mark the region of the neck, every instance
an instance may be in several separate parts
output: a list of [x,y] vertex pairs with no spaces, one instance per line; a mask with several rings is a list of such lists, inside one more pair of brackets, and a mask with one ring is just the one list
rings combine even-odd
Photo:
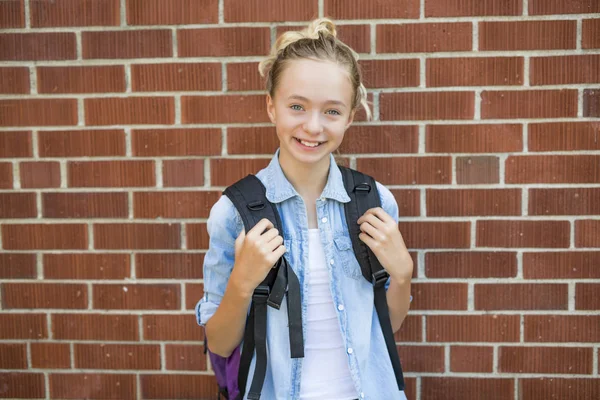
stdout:
[[330,165],[330,158],[326,157],[316,163],[308,164],[299,162],[292,157],[280,150],[279,157],[279,162],[286,177],[298,193],[304,199],[315,199],[319,197],[323,191],[327,183]]

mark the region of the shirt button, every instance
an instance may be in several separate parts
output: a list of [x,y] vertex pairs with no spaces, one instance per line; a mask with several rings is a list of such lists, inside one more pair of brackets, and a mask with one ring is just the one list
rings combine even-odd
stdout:
[[325,217],[324,218],[323,217],[321,221],[323,222],[321,223],[325,223],[329,220]]
[[322,197],[320,199],[321,202],[325,202],[326,200],[326,198]]
[[344,309],[344,305],[340,304],[339,306],[338,304],[338,309],[339,311],[343,311]]
[[364,392],[361,392],[360,394],[360,398],[364,398]]
[[353,348],[349,347],[351,348],[348,348],[347,353],[349,354],[353,354]]
[[331,266],[332,265],[334,265],[334,261],[332,258],[330,261]]

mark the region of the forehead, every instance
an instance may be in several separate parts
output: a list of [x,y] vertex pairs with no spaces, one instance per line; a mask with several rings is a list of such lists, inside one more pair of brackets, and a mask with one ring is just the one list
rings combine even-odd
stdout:
[[287,98],[290,95],[298,95],[306,98],[312,102],[320,102],[330,100],[336,100],[349,103],[352,96],[352,85],[349,77],[349,73],[342,67],[334,62],[304,59],[290,61],[286,66],[283,72],[277,88],[277,94],[283,98]]

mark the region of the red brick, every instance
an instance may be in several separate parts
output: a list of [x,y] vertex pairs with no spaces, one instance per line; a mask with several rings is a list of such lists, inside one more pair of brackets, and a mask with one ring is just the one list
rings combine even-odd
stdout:
[[339,149],[342,154],[385,153],[391,153],[395,154],[404,153],[418,153],[418,126],[405,126],[383,125],[372,126],[364,125],[354,125],[346,133],[342,144]]
[[195,224],[186,224],[187,244],[187,249],[208,249],[209,245],[209,238],[208,233],[206,227],[206,223],[199,223]]
[[42,193],[43,216],[46,218],[124,218],[128,217],[128,197],[127,193],[121,192],[116,193]]
[[597,294],[600,293],[600,284],[588,283],[576,283],[575,304],[575,308],[578,310],[600,310],[600,296]]
[[230,28],[182,29],[177,31],[178,53],[179,57],[215,57],[238,56],[264,56],[268,54],[270,50],[270,33],[268,28],[264,27],[232,27]]
[[56,188],[60,187],[61,181],[61,177],[60,166],[58,162],[22,162],[20,165],[20,170],[21,188]]
[[523,254],[523,274],[525,279],[596,279],[600,278],[600,269],[596,268],[600,260],[600,252],[590,252],[581,251],[571,252],[551,252],[529,253],[527,252]]
[[452,170],[450,157],[394,157],[392,158],[361,158],[357,159],[357,169],[374,177],[383,184],[400,184],[404,185],[417,184],[447,184],[451,183]]
[[474,184],[495,183],[499,183],[499,161],[498,157],[488,156],[480,156],[476,157],[457,157],[456,164],[457,184]]
[[224,96],[205,96],[193,97],[183,96],[181,100],[182,116],[182,123],[186,124],[195,123],[252,123],[269,122],[264,95],[226,95]]
[[0,369],[27,369],[27,349],[26,344],[22,343],[0,343]]
[[163,160],[163,187],[200,187],[204,185],[204,160],[200,159],[194,159],[190,160]]
[[425,275],[429,278],[503,278],[516,277],[517,271],[517,261],[515,253],[505,252],[486,252],[479,251],[475,252],[427,252],[425,255]]
[[21,398],[23,399],[46,398],[44,376],[42,373],[22,373],[0,372],[0,384],[2,384],[2,393],[3,398]]
[[462,153],[519,152],[523,150],[523,141],[522,126],[519,124],[497,124],[439,125],[427,125],[426,130],[426,151],[434,153]]
[[382,0],[370,3],[366,3],[359,0],[343,1],[345,0],[325,0],[324,9],[324,14],[335,19],[393,19],[400,18],[419,19],[420,5],[419,0]]
[[30,0],[31,26],[34,27],[88,26],[118,26],[120,23],[120,15],[119,0],[62,0],[50,2],[42,0]]
[[153,219],[162,218],[208,218],[209,212],[212,206],[219,198],[222,193],[214,191],[196,191],[176,192],[170,191],[168,192],[138,192],[134,193],[133,201],[134,213],[135,218],[149,218]]
[[466,248],[470,247],[470,222],[432,222],[402,222],[399,226],[405,242],[410,249],[439,248]]
[[580,83],[596,83],[600,82],[600,54],[596,55],[563,56],[541,57],[532,57],[530,61],[530,84],[535,85],[573,84]]
[[519,342],[520,319],[518,315],[495,315],[433,315],[427,316],[427,342]]
[[458,58],[432,58],[427,60],[426,77],[427,87],[480,86],[496,86],[523,85],[524,66],[522,57],[479,57],[465,58],[462,57]]
[[568,221],[544,221],[522,220],[479,220],[477,223],[477,247],[500,247],[519,248],[517,247],[565,248],[569,247],[570,239],[570,225]]
[[310,20],[318,16],[318,0],[301,0],[290,3],[286,3],[275,0],[224,0],[224,18],[225,22],[276,22],[299,21]]
[[92,369],[116,369],[137,370],[160,369],[160,349],[159,345],[119,344],[74,344],[74,356],[75,368]]
[[416,346],[399,346],[398,351],[402,364],[403,371],[408,372],[435,372],[439,373],[444,372],[445,353],[443,346]]
[[585,117],[600,118],[600,90],[586,89],[583,94],[583,116]]
[[3,126],[41,126],[70,125],[76,125],[78,120],[77,101],[73,99],[60,99],[20,99],[0,100],[0,119],[3,123]]
[[227,153],[233,155],[238,154],[250,154],[254,155],[261,154],[273,154],[278,148],[280,143],[274,127],[227,127]]
[[24,0],[6,0],[1,2],[0,3],[0,28],[4,29],[11,28],[25,28],[25,23]]
[[30,343],[31,355],[31,367],[35,368],[52,369],[71,369],[70,346],[68,343],[46,342],[41,342],[35,343]]
[[488,311],[493,310],[568,310],[568,288],[567,284],[476,284],[474,289],[475,299],[475,309]]
[[583,342],[596,343],[600,341],[600,331],[598,327],[600,323],[600,316],[596,315],[592,316],[578,315],[525,315],[525,328],[524,333],[526,342]]
[[597,137],[600,126],[594,122],[556,122],[554,123],[533,123],[528,125],[528,149],[530,152],[535,151],[564,151],[587,150],[600,150],[600,141]]
[[579,220],[575,222],[575,247],[600,247],[600,220]]
[[136,273],[136,277],[142,279],[202,279],[203,275],[202,267],[204,258],[204,254],[200,253],[164,253],[160,254],[148,253],[137,253],[135,257]]
[[423,377],[421,380],[421,400],[439,400],[450,393],[460,399],[475,399],[498,400],[515,400],[514,395],[514,378],[505,378],[441,377]]
[[1,252],[0,255],[0,279],[33,279],[37,278],[36,254],[14,253]]
[[481,107],[481,117],[485,119],[518,118],[546,118],[577,117],[577,109],[578,95],[576,90],[568,89],[564,90],[543,90],[521,91],[484,91],[481,95],[482,100]]
[[521,215],[521,189],[427,189],[426,194],[427,216],[472,216],[495,215]]
[[[25,67],[0,67],[0,93],[5,94],[30,94],[30,77],[29,68]],[[0,2],[0,10],[3,4],[11,4],[4,2]],[[2,15],[1,11],[0,15]]]
[[410,216],[417,216],[421,215],[420,210],[420,190],[414,190],[392,189],[391,191],[398,205],[399,211],[399,216],[403,217]]
[[364,60],[360,62],[362,73],[363,84],[370,89],[375,88],[402,87],[419,87],[420,77],[419,59],[398,59],[396,60]]
[[401,24],[385,24],[377,25],[377,53],[423,53],[457,51],[471,51],[473,46],[472,41],[472,23],[423,23]]
[[185,304],[186,309],[190,310],[194,310],[196,305],[202,296],[204,292],[204,285],[200,283],[196,284],[197,283],[187,283],[185,286],[186,295]]
[[179,315],[165,315],[144,315],[142,318],[144,340],[177,341],[204,341],[204,329],[197,325],[195,314]]
[[139,30],[117,31],[104,31],[82,32],[82,57],[85,59],[120,59],[170,57],[173,55],[172,40],[172,35],[170,30],[163,29],[161,30]]
[[420,315],[408,315],[404,321],[401,327],[395,334],[395,338],[396,342],[423,342],[422,327],[422,321],[423,317]]
[[83,224],[33,224],[11,225],[5,224],[1,228],[4,249],[15,250],[23,250],[32,249],[49,250],[72,249],[88,249],[88,243],[87,226]]
[[37,72],[37,87],[39,93],[94,93],[117,92],[124,92],[126,88],[125,79],[125,75],[123,66],[71,66],[67,67],[38,67]]
[[119,129],[108,129],[104,130],[92,130],[42,131],[38,131],[38,141],[39,153],[41,157],[94,157],[117,156],[124,156],[126,152],[125,136],[123,130]]
[[434,0],[425,0],[425,17],[449,17],[472,16],[518,16],[522,15],[522,2],[518,0],[448,0],[443,2],[439,2]]
[[5,189],[13,189],[13,167],[12,163],[6,162],[7,163],[0,162],[0,188]]
[[549,379],[544,377],[538,378],[519,379],[519,390],[523,400],[554,399],[569,400],[578,400],[587,398],[591,399],[600,397],[600,379],[575,378],[571,377],[567,378],[553,378]]
[[166,368],[169,370],[179,370],[202,371],[206,371],[207,367],[206,356],[202,347],[198,345],[165,345],[166,357]]
[[244,63],[227,63],[227,85],[228,91],[264,90],[265,86],[261,77],[258,71],[258,62],[246,62]]
[[600,19],[587,19],[583,20],[582,29],[582,48],[585,49],[600,48]]
[[5,283],[2,288],[3,292],[3,307],[8,308],[21,308],[32,309],[36,308],[51,309],[85,309],[88,305],[87,286],[82,284],[26,283]]
[[165,129],[133,130],[132,135],[132,149],[135,156],[149,157],[154,156],[179,156],[198,155],[205,156],[221,154],[222,133],[220,129],[210,129]]
[[471,92],[407,92],[403,93],[382,93],[380,96],[380,120],[384,121],[391,120],[426,120],[449,119],[472,119],[474,115],[474,94]]
[[180,25],[193,24],[218,23],[218,0],[204,0],[200,2],[196,0],[127,0],[127,25]]
[[75,32],[44,32],[42,33],[4,33],[0,34],[0,60],[5,61],[65,60],[75,60],[77,56]]
[[46,314],[30,314],[2,313],[0,316],[0,339],[4,340],[9,339],[42,339],[48,337]]
[[0,193],[0,218],[33,218],[37,217],[36,198],[35,193],[24,193]]
[[412,283],[411,290],[413,296],[413,300],[410,305],[411,310],[467,310],[467,302],[468,288],[466,283]]
[[492,373],[493,371],[493,347],[469,346],[451,346],[450,355],[450,371],[461,373],[459,372]]
[[220,91],[222,87],[221,78],[221,63],[170,63],[168,64],[134,64],[131,66],[132,84],[133,91],[201,91],[216,90]]
[[150,160],[131,161],[130,160],[116,161],[71,162],[68,163],[68,183],[69,187],[136,187],[155,186],[155,170],[154,161]]
[[93,290],[93,307],[96,309],[120,309],[153,310],[176,310],[181,308],[181,297],[179,285],[169,285],[133,284],[129,285],[117,284],[95,284]]
[[512,21],[492,22],[488,21],[479,23],[479,50],[483,51],[514,50],[544,50],[575,49],[576,45],[576,21],[570,20],[562,20],[560,21]]
[[565,14],[600,13],[600,4],[594,0],[536,0],[529,0],[529,15],[542,15]]
[[179,249],[181,240],[180,225],[171,223],[165,224],[140,223],[134,224],[116,224],[98,224],[94,225],[94,247],[97,249]]
[[138,331],[138,316],[134,315],[100,314],[61,314],[52,315],[53,338],[59,340],[88,340],[111,341],[138,341],[140,337]]
[[130,277],[130,258],[129,254],[92,254],[81,253],[77,254],[43,254],[44,279],[102,280],[125,279]]
[[216,186],[227,186],[232,184],[249,174],[254,174],[268,165],[271,159],[211,159],[211,185]]
[[110,125],[133,124],[173,124],[175,118],[174,99],[169,97],[126,97],[122,98],[97,98],[84,100],[86,125]]
[[[371,30],[369,25],[337,25],[336,28],[337,34],[337,38],[358,53],[371,53],[371,41],[370,37]],[[283,32],[290,31],[297,31],[305,29],[307,25],[295,26],[278,26],[276,29],[276,36],[279,37]]]
[[50,398],[75,399],[114,400],[125,399],[135,399],[137,395],[136,384],[136,376],[132,374],[98,374],[92,373],[88,374],[78,373],[58,374],[54,373],[49,375]]
[[32,157],[31,131],[2,131],[0,134],[0,158],[15,158]]
[[528,215],[600,215],[600,188],[584,188],[562,189],[542,189],[530,188],[529,195]]
[[500,346],[499,351],[499,372],[516,373],[559,374],[592,374],[592,358],[593,348],[559,347],[534,347]]
[[140,376],[142,398],[147,399],[179,398],[192,399],[204,399],[213,398],[216,392],[217,384],[214,375],[195,375],[187,374],[183,375],[167,374],[161,374],[143,375]]
[[505,183],[550,183],[554,184],[559,183],[596,183],[600,181],[600,156],[588,155],[554,155],[550,156],[509,156],[506,161],[505,177]]

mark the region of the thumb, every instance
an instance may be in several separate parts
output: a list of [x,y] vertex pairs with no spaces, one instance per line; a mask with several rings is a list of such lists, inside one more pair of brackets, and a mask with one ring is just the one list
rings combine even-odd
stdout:
[[235,241],[235,253],[237,254],[243,243],[245,238],[245,230],[243,227],[242,229]]

